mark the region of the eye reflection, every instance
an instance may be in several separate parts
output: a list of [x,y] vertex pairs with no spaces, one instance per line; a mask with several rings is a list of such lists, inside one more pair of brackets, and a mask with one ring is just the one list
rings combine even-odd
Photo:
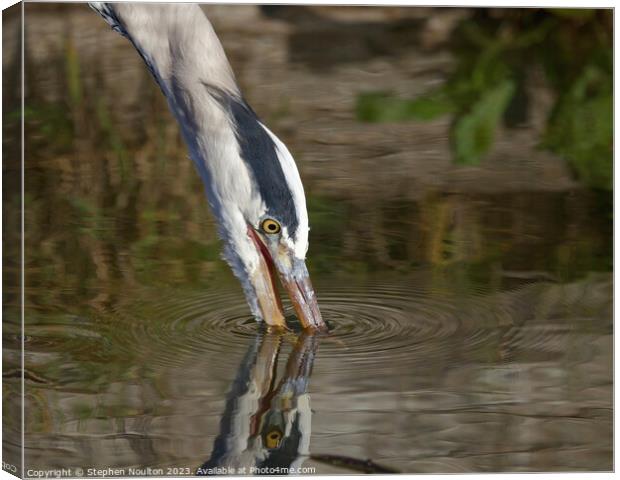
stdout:
[[280,442],[282,438],[282,434],[279,430],[275,430],[270,432],[265,436],[265,444],[268,449],[272,449],[277,448],[280,446]]

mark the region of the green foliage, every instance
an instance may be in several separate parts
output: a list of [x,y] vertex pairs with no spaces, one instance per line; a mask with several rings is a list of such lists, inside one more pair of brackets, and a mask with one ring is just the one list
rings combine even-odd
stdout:
[[613,86],[610,76],[593,67],[588,67],[560,102],[550,122],[545,141],[546,145],[566,157],[578,177],[593,188],[611,190],[613,186],[612,178],[613,160]]
[[450,139],[456,163],[472,165],[479,163],[492,147],[495,130],[502,120],[508,128],[528,121],[528,106],[537,99],[528,82],[536,68],[545,72],[548,87],[556,101],[546,127],[540,134],[541,146],[563,156],[581,181],[590,187],[598,189],[612,189],[613,94],[612,87],[613,69],[611,11],[587,9],[506,9],[501,11],[472,10],[472,16],[463,20],[454,32],[451,47],[456,59],[456,67],[442,86],[421,97],[405,100],[389,93],[362,93],[357,100],[357,116],[360,121],[383,122],[432,119],[445,114],[453,114]]
[[[67,151],[71,148],[74,137],[74,126],[67,109],[60,105],[48,104],[41,103],[37,104],[32,103],[25,107],[23,115],[24,119],[28,126],[26,134],[29,135],[29,141],[31,146],[36,145],[45,145],[48,149],[58,152],[63,152]],[[14,112],[15,118],[21,118],[21,109]]]
[[488,150],[492,144],[496,127],[514,92],[514,84],[510,81],[506,81],[491,90],[483,94],[479,100],[473,105],[470,112],[457,118],[453,132],[454,149],[457,163],[470,165],[478,163],[480,159]]
[[311,223],[312,240],[313,244],[317,246],[314,253],[310,258],[310,268],[314,271],[322,273],[333,271],[343,247],[343,242],[342,238],[344,227],[347,223],[347,215],[348,209],[342,200],[308,194],[307,199],[307,206]]
[[112,120],[108,106],[104,98],[98,97],[95,106],[96,117],[98,121],[99,132],[103,139],[109,146],[111,150],[115,153],[118,160],[119,169],[124,180],[132,174],[127,164],[127,150],[121,136]]
[[444,95],[432,95],[410,100],[404,100],[396,98],[385,92],[373,92],[369,93],[362,93],[359,97],[356,107],[356,111],[358,119],[368,122],[378,122],[401,121],[412,119],[425,120],[431,120],[444,114],[452,112],[454,108],[449,98]]

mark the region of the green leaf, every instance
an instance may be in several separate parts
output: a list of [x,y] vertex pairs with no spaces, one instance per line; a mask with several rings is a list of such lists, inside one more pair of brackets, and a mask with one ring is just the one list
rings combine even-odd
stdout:
[[453,146],[455,151],[456,162],[463,165],[473,165],[478,164],[483,156],[489,149],[492,144],[496,128],[513,95],[515,88],[514,82],[507,80],[483,95],[473,106],[469,112],[457,118],[452,133]]
[[383,92],[362,93],[358,96],[356,108],[357,118],[362,121],[369,122],[389,122],[413,120],[430,120],[453,111],[454,107],[452,103],[442,91],[438,91],[431,94],[415,99],[400,99],[389,93]]
[[609,190],[613,189],[613,94],[611,77],[595,67],[587,67],[567,94],[560,100],[560,104],[550,122],[545,139],[545,145],[566,158],[577,177],[591,188]]

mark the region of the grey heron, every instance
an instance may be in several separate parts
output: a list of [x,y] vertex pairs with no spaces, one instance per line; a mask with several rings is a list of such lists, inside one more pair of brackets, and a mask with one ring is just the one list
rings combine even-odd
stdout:
[[321,316],[305,262],[308,245],[308,218],[303,187],[295,162],[285,145],[260,120],[241,94],[221,43],[202,9],[197,4],[177,4],[111,3],[93,2],[89,5],[102,16],[114,30],[127,38],[139,53],[167,99],[170,108],[178,123],[192,159],[204,183],[208,201],[217,221],[219,234],[224,244],[224,257],[241,283],[248,303],[255,318],[275,327],[286,327],[281,300],[277,294],[276,275],[288,293],[304,329],[326,330],[326,326]]

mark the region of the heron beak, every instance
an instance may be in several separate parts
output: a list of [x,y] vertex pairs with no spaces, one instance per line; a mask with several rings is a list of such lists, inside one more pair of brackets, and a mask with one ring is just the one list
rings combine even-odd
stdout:
[[322,331],[326,331],[327,327],[322,318],[314,290],[304,261],[287,252],[281,252],[279,261],[275,263],[278,267],[281,282],[287,291],[298,317],[303,325],[304,329],[309,329]]
[[275,259],[271,255],[270,251],[252,227],[248,225],[248,234],[253,241],[260,254],[260,260],[259,265],[251,280],[255,288],[261,310],[265,321],[270,325],[281,327],[286,327],[281,301],[276,291],[276,269],[279,274],[282,285],[287,291],[299,319],[304,329],[326,331],[327,327],[322,318],[306,265],[304,261],[282,246]]
[[255,271],[250,275],[250,281],[254,287],[257,298],[258,304],[265,322],[270,326],[280,328],[286,328],[286,324],[281,301],[277,293],[275,278],[275,268],[270,255],[266,247],[252,228],[248,225],[248,235],[253,241],[259,253],[259,264]]

